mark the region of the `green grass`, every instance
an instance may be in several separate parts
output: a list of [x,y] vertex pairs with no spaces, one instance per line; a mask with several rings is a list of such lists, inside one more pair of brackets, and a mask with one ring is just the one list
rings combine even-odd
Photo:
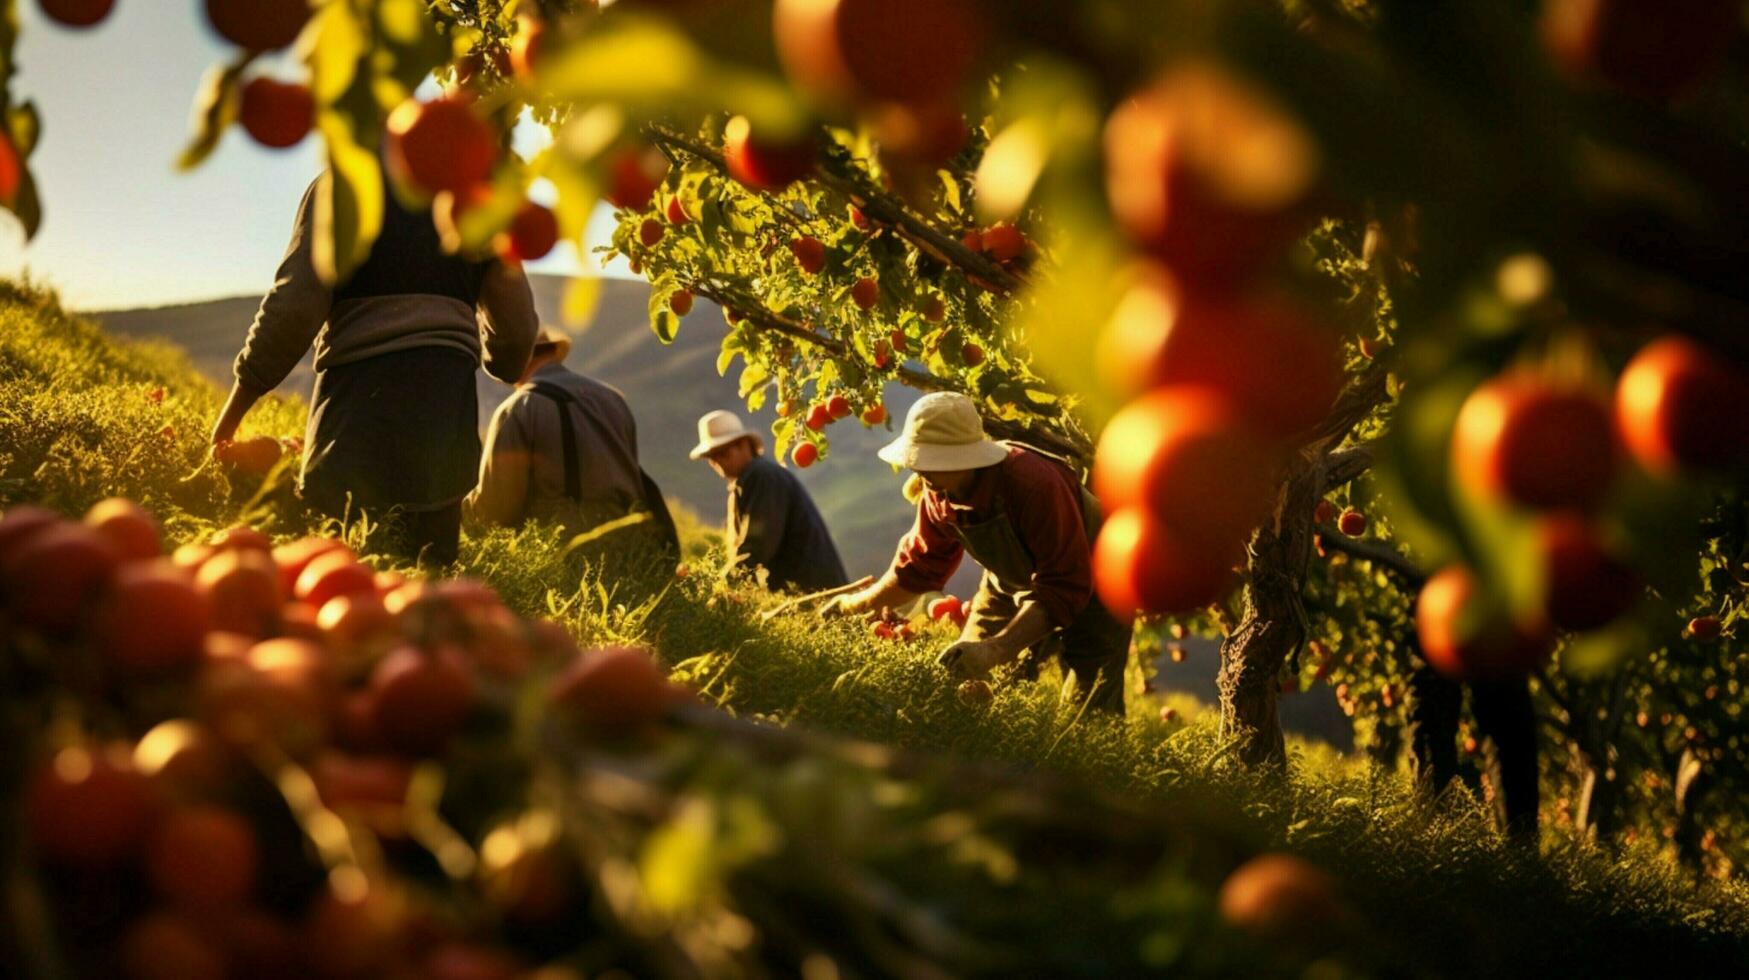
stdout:
[[[791,615],[762,624],[756,614],[774,600],[744,583],[720,580],[720,552],[696,516],[682,514],[690,577],[656,582],[580,570],[566,560],[550,528],[466,534],[454,573],[475,576],[493,585],[516,611],[558,619],[586,643],[644,642],[658,649],[674,675],[732,714],[911,750],[924,760],[961,759],[1011,772],[1047,771],[1069,778],[1069,796],[1158,816],[1173,834],[1144,865],[1118,867],[1109,854],[1089,854],[1083,867],[1062,847],[1019,879],[951,872],[870,852],[891,878],[926,895],[933,912],[988,930],[1039,930],[1041,972],[1095,972],[1146,963],[1200,973],[1274,969],[1270,953],[1235,951],[1229,935],[1190,927],[1209,918],[1208,882],[1241,853],[1283,846],[1334,870],[1364,926],[1364,948],[1331,969],[1390,975],[1524,975],[1749,970],[1749,891],[1739,882],[1694,881],[1650,845],[1611,854],[1549,831],[1538,852],[1510,846],[1493,832],[1479,803],[1462,795],[1433,810],[1412,801],[1406,777],[1321,746],[1290,740],[1291,775],[1277,779],[1240,771],[1227,761],[1209,709],[1181,697],[1172,701],[1186,720],[1169,727],[1158,719],[1159,698],[1133,695],[1127,720],[1084,717],[1058,701],[1053,677],[1005,686],[985,710],[962,706],[932,658],[950,635],[937,626],[907,645],[874,640],[858,626]],[[289,464],[260,485],[239,482],[205,462],[205,434],[222,397],[173,348],[116,343],[30,286],[0,283],[0,507],[28,500],[75,514],[107,495],[133,496],[158,513],[173,541],[190,540],[243,520],[286,538],[318,528],[290,496]],[[244,430],[288,435],[302,432],[302,405],[269,398],[252,413]],[[793,796],[794,767],[740,771],[741,792]],[[919,833],[952,815],[914,803],[879,811]],[[954,799],[950,786],[925,786],[924,799]],[[161,386],[168,394],[160,405],[147,396]],[[1131,666],[1132,691],[1141,686],[1140,668]]]

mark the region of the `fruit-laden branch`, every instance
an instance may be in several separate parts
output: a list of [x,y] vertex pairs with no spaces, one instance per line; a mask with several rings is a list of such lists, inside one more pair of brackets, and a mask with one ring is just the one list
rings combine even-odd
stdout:
[[[831,172],[823,166],[816,166],[815,176],[826,186],[852,199],[869,219],[893,228],[915,247],[957,267],[982,286],[1004,296],[1012,295],[1024,286],[1021,279],[988,257],[967,247],[963,243],[938,229],[906,207],[902,201],[869,182],[860,182]],[[645,131],[658,146],[680,150],[708,163],[727,175],[726,164],[721,154],[708,146],[652,125]]]
[[1323,548],[1345,554],[1354,559],[1368,561],[1395,574],[1411,589],[1418,590],[1426,581],[1428,576],[1422,569],[1397,551],[1380,542],[1352,538],[1342,535],[1320,534],[1319,539]]
[[[754,325],[817,347],[834,357],[851,358],[854,354],[845,343],[768,309],[750,297],[735,295],[712,283],[700,280],[687,284],[688,289],[725,309],[732,309]],[[987,431],[996,438],[1032,443],[1045,450],[1070,457],[1083,465],[1091,458],[1092,448],[1077,432],[1058,433],[1051,430],[1024,426],[1003,419],[991,418],[986,415],[984,420]],[[910,387],[925,392],[953,391],[971,396],[964,388],[926,371],[900,366],[895,373],[897,380]],[[1053,418],[1035,407],[1022,402],[1014,404],[1042,419]]]

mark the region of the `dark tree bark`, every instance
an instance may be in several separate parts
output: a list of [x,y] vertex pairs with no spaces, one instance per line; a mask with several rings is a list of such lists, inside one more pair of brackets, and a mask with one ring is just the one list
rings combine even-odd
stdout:
[[1386,396],[1386,369],[1376,364],[1349,385],[1329,415],[1288,469],[1272,520],[1257,531],[1250,543],[1247,568],[1249,578],[1241,623],[1223,640],[1217,684],[1220,699],[1222,736],[1237,743],[1236,758],[1247,768],[1285,767],[1287,759],[1278,710],[1277,678],[1284,663],[1307,640],[1308,626],[1302,592],[1314,545],[1313,513],[1317,500],[1332,488],[1353,480],[1371,466],[1371,452],[1363,447],[1331,452]]

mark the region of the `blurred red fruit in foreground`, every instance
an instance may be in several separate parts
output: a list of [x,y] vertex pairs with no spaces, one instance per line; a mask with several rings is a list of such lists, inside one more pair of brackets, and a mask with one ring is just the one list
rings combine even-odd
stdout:
[[1539,527],[1539,543],[1542,559],[1545,613],[1553,625],[1564,630],[1585,631],[1604,626],[1627,611],[1639,595],[1640,583],[1633,570],[1613,557],[1603,546],[1590,524],[1577,515],[1564,514],[1545,519]]
[[1741,466],[1749,460],[1749,373],[1683,337],[1671,336],[1653,342],[1634,355],[1620,376],[1615,394],[1615,418],[1618,432],[1629,453],[1644,469],[1666,476],[1685,469],[1718,469]]
[[1501,376],[1477,388],[1464,402],[1455,421],[1451,447],[1451,461],[1459,480],[1476,492],[1537,509],[1590,509],[1606,494],[1614,467],[1614,441],[1607,404],[1602,398],[1582,389],[1562,387],[1532,376]]
[[1098,595],[1109,610],[1123,618],[1141,611],[1167,613],[1189,611],[1209,604],[1225,594],[1233,582],[1232,567],[1243,557],[1243,544],[1235,541],[1231,548],[1205,551],[1187,546],[1175,539],[1170,531],[1143,508],[1135,507],[1115,512],[1107,518],[1094,548],[1093,560]]
[[587,726],[603,734],[622,735],[633,734],[659,719],[670,702],[670,689],[665,677],[649,652],[635,648],[610,647],[585,652],[556,681],[550,692],[551,702],[570,711]]
[[39,856],[50,861],[93,868],[113,867],[137,853],[149,828],[155,810],[151,785],[127,760],[87,747],[68,747],[56,753],[42,764],[29,784],[26,811],[31,843]]
[[1552,639],[1543,625],[1512,623],[1504,609],[1480,591],[1469,570],[1455,565],[1435,574],[1419,593],[1416,623],[1424,657],[1433,668],[1448,676],[1461,679],[1491,679],[1523,676],[1544,662],[1552,651]]
[[1193,62],[1181,65],[1119,107],[1111,116],[1106,129],[1107,188],[1114,217],[1135,242],[1151,250],[1177,274],[1205,290],[1242,279],[1273,259],[1292,241],[1305,223],[1301,213],[1321,168],[1318,150],[1307,131],[1263,91],[1212,64]]
[[1129,403],[1111,419],[1100,439],[1093,474],[1093,487],[1107,513],[1141,505],[1171,530],[1175,537],[1199,549],[1227,550],[1262,519],[1273,498],[1274,457],[1267,447],[1238,417],[1232,405],[1212,389],[1170,386],[1156,389]]

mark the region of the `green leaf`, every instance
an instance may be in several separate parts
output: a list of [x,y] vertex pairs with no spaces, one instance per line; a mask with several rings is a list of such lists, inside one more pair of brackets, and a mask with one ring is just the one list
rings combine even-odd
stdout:
[[384,181],[376,154],[355,143],[344,123],[328,113],[325,118],[320,125],[327,136],[330,151],[329,170],[324,173],[316,196],[315,235],[312,258],[318,276],[327,284],[341,282],[366,260],[382,226],[386,203]]
[[726,343],[724,348],[720,353],[716,365],[719,376],[726,376],[726,372],[733,362],[737,352],[729,348]]
[[745,398],[756,389],[768,382],[770,376],[768,371],[762,366],[749,363],[742,372],[739,382],[739,396]]
[[27,158],[33,153],[40,134],[40,118],[34,102],[27,101],[9,110],[8,123],[13,145],[20,158]]
[[718,864],[713,853],[717,814],[709,801],[695,797],[684,800],[673,818],[652,832],[646,840],[640,864],[640,876],[647,899],[652,907],[665,914],[674,914],[696,907],[715,890]]
[[190,142],[179,156],[176,165],[178,170],[186,172],[198,167],[216,148],[226,129],[235,121],[239,109],[241,75],[256,55],[247,52],[229,65],[209,67],[196,96],[194,117],[196,130]]
[[437,30],[421,0],[379,0],[376,8],[378,36],[392,61],[385,74],[394,79],[406,92],[395,94],[401,98],[416,88],[431,71],[448,61],[451,52],[449,44]]
[[653,314],[651,320],[652,329],[660,341],[664,344],[672,344],[675,340],[680,322],[680,317],[667,309],[662,309]]
[[533,87],[558,102],[653,101],[686,97],[697,85],[704,68],[704,58],[691,41],[668,25],[653,20],[628,18],[566,47],[546,62]]
[[329,3],[322,8],[313,27],[316,41],[307,49],[311,93],[319,106],[328,106],[339,102],[348,95],[361,71],[368,72],[369,49],[366,43],[370,33],[350,3]]

